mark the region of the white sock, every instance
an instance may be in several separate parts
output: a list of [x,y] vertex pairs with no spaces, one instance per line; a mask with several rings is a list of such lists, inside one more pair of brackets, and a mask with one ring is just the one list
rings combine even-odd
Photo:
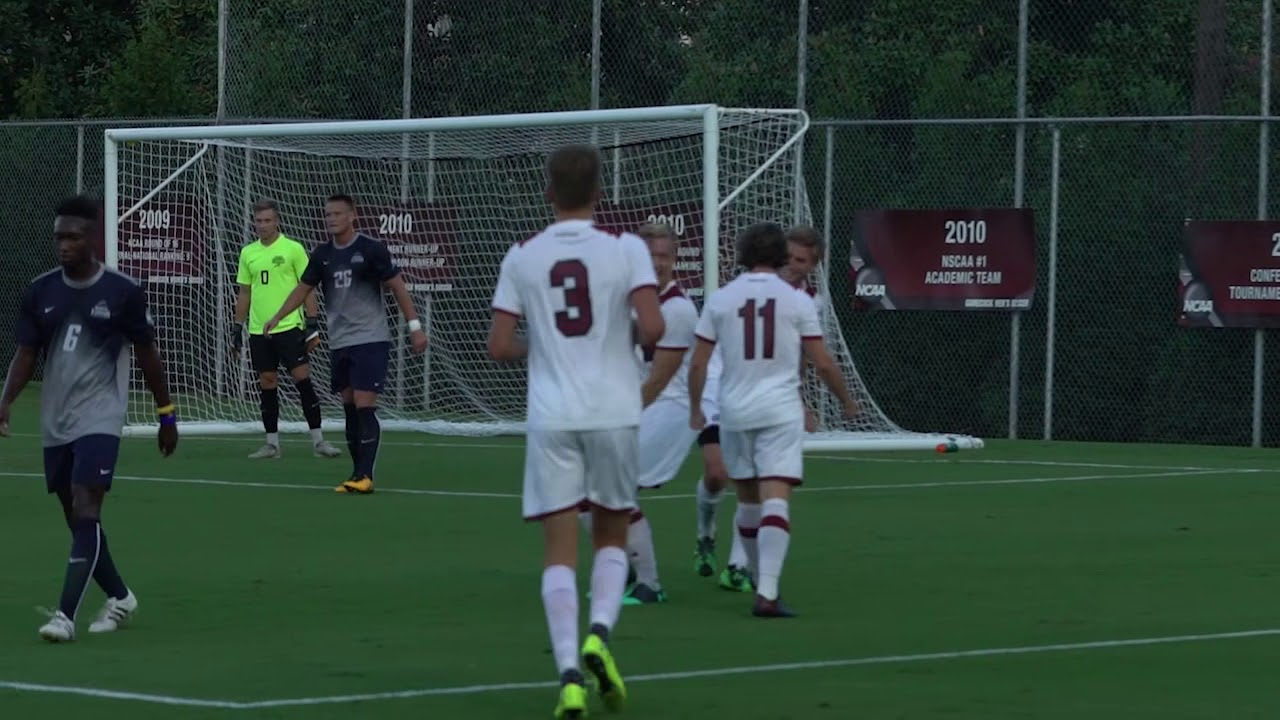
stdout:
[[279,442],[278,432],[276,433],[266,433],[266,444],[274,446],[278,448],[280,443]]
[[617,621],[621,610],[628,566],[626,552],[620,547],[611,546],[602,548],[596,552],[593,563],[591,581],[590,624],[599,624],[609,629],[613,628]]
[[763,502],[761,523],[758,534],[759,554],[759,569],[757,587],[758,594],[769,600],[777,599],[779,591],[779,581],[790,541],[789,520],[789,504],[787,500],[779,498],[771,498]]
[[578,668],[578,633],[579,613],[575,570],[565,565],[553,565],[545,569],[542,578],[542,597],[554,656],[559,673]]
[[310,430],[310,434],[313,444],[318,444],[323,441],[323,432],[321,428],[314,428]]
[[732,534],[732,541],[728,564],[731,567],[743,568],[744,569],[748,568],[749,562],[741,536],[735,525]]
[[754,578],[759,568],[758,562],[759,558],[758,552],[757,539],[761,518],[761,504],[749,504],[740,502],[735,516],[736,534],[740,536],[746,561],[744,566]]
[[705,477],[698,482],[696,490],[697,524],[697,538],[714,538],[716,534],[716,525],[715,518],[718,506],[724,495],[723,490],[712,493],[707,487]]
[[660,589],[655,552],[651,527],[647,519],[640,510],[636,509],[632,514],[627,534],[627,552],[632,566],[635,570],[637,582],[644,584],[655,590]]

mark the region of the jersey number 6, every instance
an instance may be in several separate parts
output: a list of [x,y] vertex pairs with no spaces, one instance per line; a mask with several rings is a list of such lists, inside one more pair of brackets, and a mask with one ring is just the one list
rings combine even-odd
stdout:
[[557,261],[550,269],[550,286],[564,289],[565,310],[555,313],[556,328],[566,337],[576,337],[586,335],[593,327],[593,318],[587,268],[579,259]]

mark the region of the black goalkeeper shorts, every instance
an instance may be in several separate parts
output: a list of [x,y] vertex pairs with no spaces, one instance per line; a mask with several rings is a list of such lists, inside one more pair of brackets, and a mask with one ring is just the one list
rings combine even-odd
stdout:
[[282,366],[289,371],[309,362],[305,339],[305,332],[301,327],[267,335],[249,335],[249,345],[253,367],[258,373],[275,372]]

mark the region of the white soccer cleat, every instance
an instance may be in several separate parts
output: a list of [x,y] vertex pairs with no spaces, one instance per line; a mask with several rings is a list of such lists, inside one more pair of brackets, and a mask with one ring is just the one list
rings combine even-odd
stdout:
[[278,446],[269,444],[265,444],[256,451],[248,455],[248,459],[276,459],[281,457],[281,452]]
[[138,602],[136,597],[130,589],[124,599],[108,598],[103,607],[88,628],[90,633],[101,633],[112,632],[119,629],[126,624],[136,611],[138,607]]
[[321,440],[313,445],[314,456],[326,458],[335,458],[341,456],[341,451],[329,442],[325,440]]
[[45,610],[50,620],[39,629],[40,636],[47,641],[55,643],[72,641],[75,637],[75,623],[61,611],[51,611]]

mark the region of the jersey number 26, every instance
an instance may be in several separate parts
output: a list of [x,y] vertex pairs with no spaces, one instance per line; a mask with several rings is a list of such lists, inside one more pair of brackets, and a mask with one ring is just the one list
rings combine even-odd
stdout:
[[576,337],[586,335],[593,327],[593,316],[587,268],[579,259],[557,261],[550,269],[549,278],[551,287],[564,289],[565,310],[555,313],[555,323],[558,330],[566,337]]

